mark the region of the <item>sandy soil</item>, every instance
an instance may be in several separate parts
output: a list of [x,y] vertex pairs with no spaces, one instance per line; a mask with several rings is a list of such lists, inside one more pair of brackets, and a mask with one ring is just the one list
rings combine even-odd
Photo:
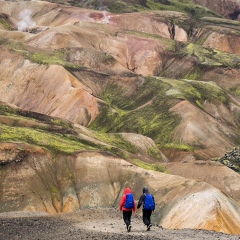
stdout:
[[231,240],[240,239],[240,235],[230,235],[219,233],[213,231],[184,229],[182,230],[176,230],[164,229],[154,224],[150,231],[146,231],[146,228],[143,223],[140,215],[134,214],[132,218],[132,231],[127,233],[126,228],[123,222],[121,213],[116,209],[89,209],[87,210],[81,210],[77,212],[64,214],[59,214],[52,216],[40,213],[15,212],[0,214],[0,224],[1,228],[0,235],[0,239],[5,239],[18,240],[16,239],[27,240],[42,240],[46,239],[57,240],[93,239],[97,240],[104,239],[134,239],[143,240],[147,239],[176,240],[199,240],[212,239]]

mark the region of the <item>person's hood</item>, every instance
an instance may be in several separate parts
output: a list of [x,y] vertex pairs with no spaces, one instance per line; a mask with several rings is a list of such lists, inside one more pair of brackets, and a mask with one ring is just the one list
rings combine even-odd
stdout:
[[124,195],[125,194],[131,193],[131,189],[130,188],[126,188],[124,191]]
[[143,189],[143,193],[149,193],[148,187],[144,187]]

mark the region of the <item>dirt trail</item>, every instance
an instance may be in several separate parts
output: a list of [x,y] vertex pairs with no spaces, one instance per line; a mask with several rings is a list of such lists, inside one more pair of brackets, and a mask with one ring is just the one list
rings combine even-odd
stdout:
[[1,228],[0,235],[0,239],[23,240],[35,240],[39,239],[43,240],[48,239],[55,240],[96,239],[94,240],[111,239],[122,239],[145,240],[150,239],[173,240],[203,240],[208,239],[235,240],[240,239],[240,236],[223,234],[211,231],[201,230],[192,230],[188,229],[178,230],[163,229],[153,224],[151,231],[147,232],[145,227],[142,222],[140,215],[134,214],[132,218],[132,231],[128,234],[123,222],[121,213],[116,209],[110,208],[112,209],[94,209],[82,210],[72,213],[63,213],[52,216],[48,216],[37,213],[15,212],[0,214],[0,224]]

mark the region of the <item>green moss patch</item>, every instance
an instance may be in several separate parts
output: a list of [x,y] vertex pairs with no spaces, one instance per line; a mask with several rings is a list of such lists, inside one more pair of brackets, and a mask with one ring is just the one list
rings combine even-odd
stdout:
[[171,142],[171,138],[175,128],[180,121],[179,117],[175,114],[169,111],[171,107],[171,96],[166,96],[165,93],[171,86],[156,78],[149,78],[145,78],[143,85],[131,96],[126,96],[124,89],[116,85],[107,86],[100,97],[108,104],[102,106],[101,112],[95,121],[91,124],[90,128],[98,131],[107,132],[133,132],[147,136],[162,144],[169,142]]
[[131,143],[124,138],[121,134],[108,133],[108,134],[105,133],[95,132],[95,134],[94,134],[96,138],[112,146],[114,146],[121,149],[129,152],[135,154],[137,152],[137,148]]
[[87,145],[79,139],[72,139],[71,136],[66,135],[64,136],[60,134],[53,134],[46,132],[42,130],[37,130],[29,128],[21,127],[13,127],[2,124],[0,126],[0,141],[5,142],[15,142],[17,141],[26,143],[43,147],[49,150],[54,153],[59,153],[72,154],[76,151],[85,150],[92,150],[97,148]]
[[175,150],[185,151],[188,152],[192,152],[195,148],[191,146],[185,144],[177,143],[171,142],[173,143],[171,143],[164,145],[162,149]]
[[48,124],[54,126],[52,125],[63,127],[67,129],[73,129],[71,123],[66,120],[58,118],[56,118],[42,114],[36,112],[26,111],[16,108],[9,106],[5,104],[0,104],[0,115],[12,117],[12,119],[16,122],[19,120],[25,120],[23,119],[31,120],[34,122],[38,121],[37,120],[42,122],[43,123]]
[[151,146],[153,147],[149,147],[147,150],[148,155],[156,159],[162,160],[162,157],[159,151],[158,147],[157,147]]
[[11,107],[3,104],[0,104],[0,114],[3,115],[9,115],[16,114],[17,113],[17,109]]
[[81,7],[98,9],[107,8],[110,12],[115,13],[139,12],[141,11],[156,10],[173,11],[186,13],[191,16],[198,18],[205,16],[212,17],[216,17],[220,15],[208,9],[196,4],[191,0],[149,0],[145,1],[131,0],[132,1],[124,0],[119,0],[113,1],[107,0],[97,1],[99,0],[88,1],[83,3],[78,1],[68,0],[70,1],[60,0],[52,0],[52,2],[63,4],[70,4],[74,6]]
[[186,99],[193,103],[202,108],[202,103],[206,100],[213,103],[217,104],[220,103],[227,104],[229,103],[229,99],[227,95],[224,90],[219,87],[216,83],[212,82],[208,82],[189,80],[185,80],[161,79],[165,82],[169,83],[172,87],[172,88],[167,91],[166,95],[171,95],[177,98],[182,99]]
[[240,95],[240,86],[237,86],[230,89],[230,91],[231,93],[239,97]]
[[137,166],[147,170],[151,170],[160,172],[167,173],[167,171],[166,167],[160,164],[150,164],[145,162],[139,161],[141,160],[134,159],[134,162]]
[[78,151],[86,150],[103,151],[125,159],[130,159],[131,155],[136,153],[137,151],[136,147],[128,141],[120,134],[109,134],[93,132],[92,131],[91,136],[103,142],[98,144],[91,141],[85,140],[77,136],[77,129],[74,129],[70,123],[64,120],[47,116],[42,114],[16,109],[9,106],[0,104],[0,114],[9,118],[4,121],[9,123],[5,124],[0,124],[0,142],[21,142],[42,147],[49,150],[55,155],[62,153],[65,154],[73,154]]
[[206,8],[199,5],[194,4],[192,0],[181,0],[183,1],[175,0],[160,0],[156,1],[152,0],[148,0],[147,3],[150,9],[159,10],[169,11],[173,11],[185,13],[192,17],[197,18],[199,18],[205,16],[214,17],[219,16],[218,14]]
[[180,117],[169,110],[177,99],[181,100],[185,99],[191,102],[197,106],[203,109],[203,104],[206,100],[211,103],[218,104],[222,103],[228,106],[229,99],[225,91],[213,82],[206,82],[180,79],[180,80],[169,79],[158,77],[149,77],[144,79],[144,84],[135,91],[131,96],[126,95],[125,89],[117,85],[113,85],[107,86],[100,96],[100,97],[107,103],[101,106],[100,114],[90,126],[90,128],[94,130],[108,133],[127,132],[131,132],[141,134],[150,137],[156,142],[159,147],[163,147],[172,142],[172,137],[175,129],[180,122]]
[[175,51],[177,52],[179,56],[183,57],[185,56],[189,56],[197,58],[198,62],[198,64],[203,66],[210,67],[232,67],[232,68],[240,66],[240,56],[219,51],[219,50],[207,48],[203,47],[203,46],[191,43],[176,43],[176,47]]
[[223,18],[206,17],[202,17],[204,18],[201,18],[201,21],[205,26],[206,27],[214,29],[216,31],[227,31],[229,35],[233,34],[237,34],[239,35],[240,33],[239,28],[240,30],[240,25],[239,21],[231,20]]
[[61,51],[55,51],[55,52],[47,54],[48,53],[30,53],[26,54],[26,57],[31,61],[39,64],[43,64],[48,65],[55,64],[60,65],[70,70],[77,70],[84,69],[84,67],[76,64],[71,63],[67,61],[66,62],[65,52]]
[[[0,40],[0,45],[4,45],[5,46],[9,49],[29,60],[32,62],[40,64],[49,65],[54,64],[62,66],[68,70],[70,71],[73,70],[81,70],[86,68],[77,64],[72,63],[68,61],[69,50],[58,50],[51,52],[43,52],[45,51],[39,52],[34,52],[27,50],[23,43],[12,40],[6,39],[8,38],[1,37]],[[113,59],[110,55],[103,54],[104,56],[103,62],[107,63],[114,60]]]
[[115,13],[124,13],[136,11],[138,10],[133,6],[135,5],[124,3],[126,2],[122,1],[116,0],[118,1],[111,1],[111,2],[108,7],[110,12]]

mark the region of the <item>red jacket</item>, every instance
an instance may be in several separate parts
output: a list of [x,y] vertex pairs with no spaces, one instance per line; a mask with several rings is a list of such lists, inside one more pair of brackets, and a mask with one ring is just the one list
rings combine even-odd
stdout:
[[126,200],[126,194],[131,193],[131,189],[130,188],[126,188],[124,191],[124,194],[121,199],[120,204],[120,211],[124,210],[125,211],[131,211],[133,210],[136,214],[136,204],[134,200],[134,208],[132,209],[128,209],[124,208],[124,207]]

